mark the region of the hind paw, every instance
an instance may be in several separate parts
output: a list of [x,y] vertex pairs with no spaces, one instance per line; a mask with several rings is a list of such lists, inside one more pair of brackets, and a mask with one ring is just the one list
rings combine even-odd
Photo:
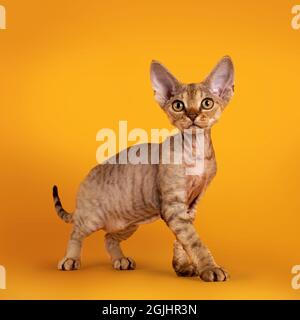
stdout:
[[77,270],[80,269],[81,263],[80,264],[80,259],[76,259],[64,257],[58,264],[58,270],[67,271]]
[[134,270],[136,268],[136,264],[134,260],[132,258],[128,257],[122,257],[122,258],[114,260],[113,263],[113,268],[116,270]]

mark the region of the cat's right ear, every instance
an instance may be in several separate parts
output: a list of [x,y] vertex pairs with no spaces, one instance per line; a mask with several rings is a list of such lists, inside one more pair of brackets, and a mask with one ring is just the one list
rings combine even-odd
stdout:
[[152,87],[154,91],[155,99],[162,108],[175,92],[179,85],[180,85],[178,80],[160,63],[157,61],[153,60],[151,64],[150,73]]

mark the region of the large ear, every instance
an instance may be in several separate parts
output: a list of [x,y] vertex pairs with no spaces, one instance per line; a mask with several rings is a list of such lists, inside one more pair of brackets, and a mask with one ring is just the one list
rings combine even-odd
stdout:
[[152,87],[154,91],[156,101],[161,105],[159,106],[164,106],[165,104],[171,97],[173,95],[180,84],[178,80],[161,64],[157,61],[152,61],[150,71],[150,75],[151,79]]
[[229,56],[224,56],[219,62],[213,70],[205,80],[204,83],[211,89],[213,93],[221,97],[226,103],[228,103],[233,94],[234,88],[234,68],[232,60]]

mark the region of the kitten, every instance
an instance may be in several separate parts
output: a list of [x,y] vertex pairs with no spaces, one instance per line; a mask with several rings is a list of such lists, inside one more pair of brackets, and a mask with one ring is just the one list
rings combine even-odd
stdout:
[[[140,224],[148,223],[160,218],[164,220],[176,237],[174,245],[173,268],[178,276],[198,276],[205,281],[224,281],[228,279],[228,274],[224,269],[217,265],[211,253],[199,238],[193,223],[196,211],[196,206],[200,198],[216,173],[216,162],[210,134],[211,127],[217,120],[233,95],[234,81],[234,70],[232,61],[229,56],[224,56],[205,80],[197,84],[184,84],[180,82],[162,65],[154,60],[151,65],[151,80],[156,101],[167,115],[173,125],[180,130],[179,135],[183,135],[184,130],[188,129],[192,130],[191,147],[190,153],[194,155],[195,149],[194,136],[198,134],[204,138],[204,143],[202,149],[204,163],[203,170],[197,175],[186,174],[188,163],[184,160],[180,165],[173,162],[169,164],[163,164],[161,156],[158,164],[114,164],[104,163],[93,168],[80,186],[78,194],[75,212],[71,215],[64,210],[59,199],[57,187],[53,186],[53,197],[56,211],[61,219],[74,224],[65,257],[58,264],[58,270],[74,270],[80,268],[80,258],[82,242],[85,237],[98,230],[102,229],[106,232],[105,239],[105,246],[111,258],[113,268],[120,270],[128,270],[135,269],[136,265],[133,259],[125,256],[120,247],[120,242],[129,238],[137,229]],[[174,156],[174,136],[169,138],[171,147],[169,153]],[[162,143],[157,148],[161,150]],[[187,139],[184,135],[182,141]]]

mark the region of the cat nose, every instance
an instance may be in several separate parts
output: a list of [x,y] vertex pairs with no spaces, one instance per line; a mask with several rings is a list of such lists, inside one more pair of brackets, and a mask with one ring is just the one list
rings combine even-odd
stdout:
[[198,115],[199,114],[193,113],[189,113],[188,116],[192,121],[194,121]]

